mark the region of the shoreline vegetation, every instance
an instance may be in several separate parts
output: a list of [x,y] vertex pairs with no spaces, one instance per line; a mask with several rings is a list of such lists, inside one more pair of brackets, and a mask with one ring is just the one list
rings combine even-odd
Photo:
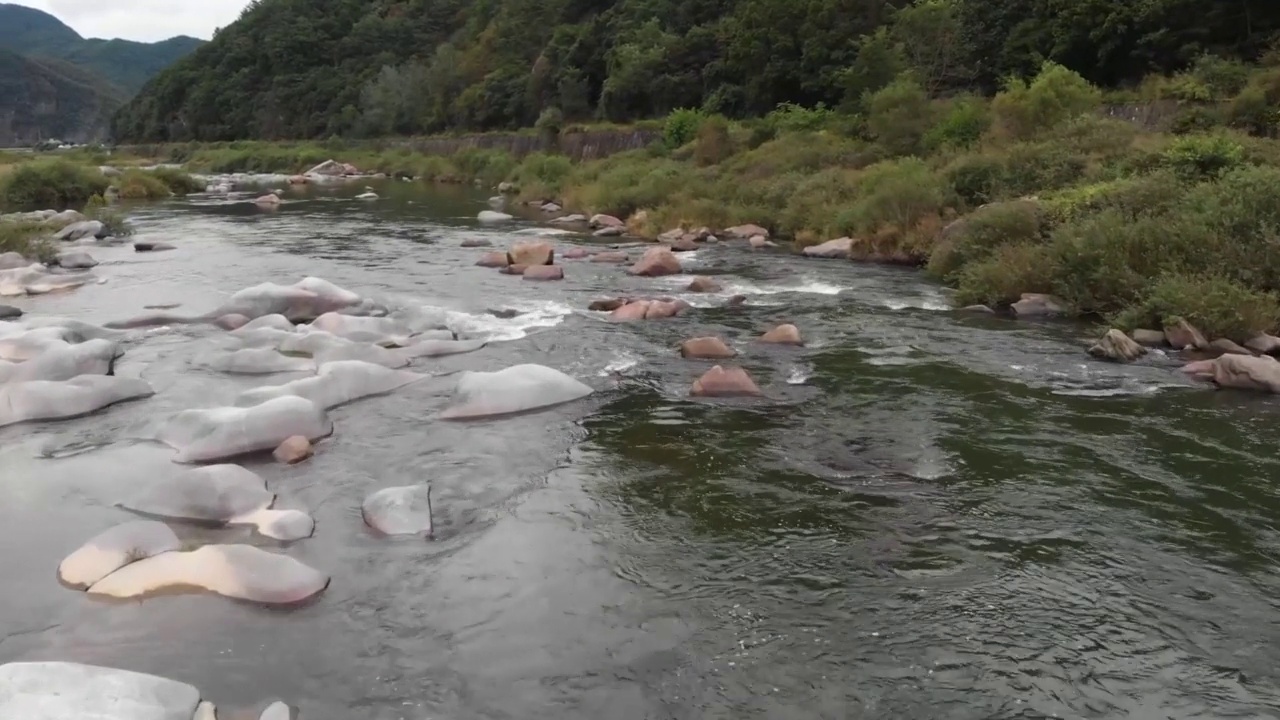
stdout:
[[[1184,74],[1143,84],[1184,98],[1168,132],[1146,130],[1132,121],[1103,116],[1103,92],[1069,69],[1047,61],[1028,81],[1011,80],[992,98],[973,95],[933,98],[910,71],[863,97],[855,111],[784,104],[761,118],[738,122],[697,110],[675,110],[662,121],[615,130],[647,130],[656,138],[645,147],[579,163],[557,153],[535,152],[519,158],[501,150],[468,147],[450,156],[418,154],[404,141],[189,143],[130,147],[134,159],[90,153],[55,161],[33,158],[4,170],[13,157],[0,157],[0,210],[76,206],[116,188],[108,200],[163,197],[204,188],[183,171],[124,169],[109,179],[87,164],[174,163],[193,173],[296,173],[334,157],[365,172],[435,182],[466,182],[511,192],[521,203],[556,203],[566,212],[619,217],[633,236],[654,239],[671,230],[756,225],[799,252],[822,245],[821,255],[915,266],[955,291],[956,305],[1005,310],[1029,293],[1052,297],[1039,311],[1097,320],[1125,331],[1190,323],[1209,337],[1245,343],[1278,328],[1280,308],[1280,144],[1274,140],[1280,96],[1280,63],[1254,66],[1207,56]],[[545,117],[533,131],[554,147],[556,137],[579,130]]]

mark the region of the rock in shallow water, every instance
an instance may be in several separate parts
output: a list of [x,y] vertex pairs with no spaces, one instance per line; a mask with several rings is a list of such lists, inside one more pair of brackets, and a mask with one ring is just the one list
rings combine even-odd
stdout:
[[781,324],[769,330],[761,336],[760,341],[765,343],[793,345],[803,345],[803,341],[799,330],[794,324]]
[[479,212],[477,218],[480,222],[487,223],[496,223],[509,221],[515,218],[511,215],[504,213],[488,210]]
[[386,535],[409,535],[420,534],[430,538],[433,532],[430,494],[431,490],[429,483],[414,486],[387,488],[369,495],[362,504],[362,514],[365,522],[371,527]]
[[86,588],[119,569],[133,562],[166,552],[180,549],[179,539],[166,524],[155,521],[132,521],[110,528],[91,539],[62,561],[58,569],[59,578],[69,585],[79,588]]
[[758,396],[761,392],[756,384],[742,368],[736,367],[725,368],[717,365],[692,384],[691,395],[713,397]]
[[683,271],[681,264],[669,248],[662,246],[647,249],[640,260],[627,271],[632,275],[652,277],[679,274]]
[[88,269],[96,266],[100,263],[87,253],[83,252],[73,252],[64,252],[60,254],[57,260],[57,264],[61,267],[67,269]]
[[288,556],[269,552],[247,545],[208,545],[191,552],[168,552],[129,565],[113,573],[89,588],[90,594],[122,598],[142,597],[166,590],[197,588],[231,598],[270,604],[290,604],[304,601],[322,592],[330,584],[328,576]]
[[60,420],[88,414],[119,402],[152,396],[154,392],[146,382],[137,379],[112,376],[86,375],[63,381],[35,381],[0,386],[0,427],[21,422],[44,420]]
[[291,720],[291,710],[289,706],[281,701],[275,701],[267,707],[259,717],[259,720]]
[[17,383],[35,381],[66,381],[82,375],[107,375],[112,372],[115,360],[123,354],[118,342],[104,339],[94,339],[72,345],[56,344],[28,361],[18,364],[8,371],[0,370],[0,383]]
[[149,515],[187,521],[228,522],[234,518],[271,506],[276,496],[267,490],[265,480],[250,470],[234,464],[219,464],[183,470],[155,485],[131,500],[121,503],[124,508]]
[[133,245],[135,252],[157,252],[177,249],[174,245],[163,242],[135,242]]
[[1106,333],[1088,351],[1091,356],[1117,362],[1133,362],[1147,353],[1147,349],[1130,338],[1121,331],[1113,328]]
[[280,462],[291,465],[299,463],[311,457],[314,453],[314,449],[311,443],[305,436],[292,436],[283,441],[273,452],[273,457]]
[[182,411],[172,416],[159,430],[155,439],[177,449],[176,461],[190,463],[222,460],[253,452],[273,450],[288,438],[298,434],[312,441],[329,435],[333,429],[332,423],[322,408],[301,397],[287,396],[272,399],[250,408],[225,407]]
[[322,409],[329,409],[362,398],[386,393],[422,379],[423,375],[406,371],[392,370],[377,364],[359,361],[339,361],[322,364],[317,376],[298,380],[281,385],[256,388],[242,393],[234,403],[240,407],[250,407],[278,397],[295,396],[309,400]]
[[440,417],[444,419],[469,419],[523,412],[570,402],[590,395],[593,391],[590,387],[555,369],[535,364],[523,364],[495,372],[463,372],[458,382],[453,406],[442,412]]
[[737,353],[726,345],[723,341],[716,337],[701,337],[684,341],[680,349],[682,357],[690,359],[724,359],[734,357]]
[[165,678],[122,670],[65,662],[21,662],[0,665],[0,718],[7,720],[191,720],[201,699],[196,687]]

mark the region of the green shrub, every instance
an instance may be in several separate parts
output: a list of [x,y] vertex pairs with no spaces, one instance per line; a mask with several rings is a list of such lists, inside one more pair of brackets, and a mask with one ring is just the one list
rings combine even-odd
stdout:
[[573,163],[566,156],[541,153],[531,153],[523,158],[507,178],[512,181],[521,189],[522,195],[536,196],[540,199],[556,196],[561,190],[565,181],[573,171]]
[[158,167],[149,172],[157,179],[164,183],[174,195],[185,195],[191,193],[204,191],[204,183],[178,168]]
[[728,121],[721,115],[713,115],[704,119],[699,127],[694,152],[695,163],[701,166],[715,165],[729,158],[734,152],[733,141],[730,133]]
[[64,160],[29,162],[19,166],[0,181],[0,205],[10,211],[76,207],[82,206],[95,194],[102,194],[110,183],[97,169],[74,164]]
[[860,178],[858,184],[859,195],[855,204],[840,216],[839,223],[844,234],[873,233],[887,227],[906,231],[927,215],[937,215],[952,203],[952,196],[944,178],[932,172],[922,160],[912,158],[877,163],[867,168]]
[[1180,137],[1164,152],[1162,157],[1164,165],[1170,168],[1185,180],[1190,181],[1213,177],[1241,164],[1244,157],[1244,147],[1226,135],[1214,135],[1195,135]]
[[922,142],[931,125],[932,108],[927,95],[922,87],[910,77],[904,76],[869,96],[864,103],[867,109],[866,126],[871,137],[893,155],[910,155],[918,153],[922,147]]
[[1206,53],[1196,60],[1191,72],[1198,81],[1208,89],[1211,100],[1223,100],[1233,96],[1241,91],[1249,81],[1249,67],[1238,60],[1227,59]]
[[1055,224],[1071,222],[1107,209],[1115,210],[1130,219],[1167,212],[1177,206],[1185,194],[1187,185],[1170,170],[1160,170],[1150,174],[1071,187],[1045,196],[1043,200],[1050,220]]
[[0,221],[0,253],[16,252],[25,257],[46,263],[56,257],[58,250],[49,233],[49,229],[38,223],[7,221]]
[[635,153],[625,153],[587,164],[580,168],[564,191],[566,205],[583,211],[607,213],[625,219],[641,208],[656,208],[666,203],[669,198],[680,196],[695,196],[702,193],[688,192],[693,181],[691,168],[686,164],[666,158],[649,158],[642,151]]
[[991,106],[996,120],[1004,131],[1017,138],[1026,138],[1096,109],[1101,104],[1101,92],[1077,73],[1053,62],[1045,62],[1030,84],[1020,79],[1012,78],[1006,82],[1004,90],[996,95]]
[[153,174],[139,170],[127,170],[116,181],[120,199],[157,199],[168,198],[173,194],[165,183]]
[[787,102],[779,104],[763,118],[763,126],[774,135],[789,132],[816,132],[829,128],[836,116],[836,112],[821,102],[813,109]]
[[1207,132],[1223,124],[1223,120],[1219,112],[1212,107],[1196,105],[1182,107],[1171,122],[1170,131],[1175,134],[1182,135]]
[[1230,102],[1226,112],[1229,124],[1257,136],[1269,137],[1275,134],[1280,116],[1280,111],[1270,102],[1264,89],[1257,86],[1249,86]]
[[1280,316],[1280,303],[1275,294],[1250,289],[1236,281],[1220,276],[1191,274],[1170,274],[1162,276],[1151,283],[1142,299],[1115,316],[1116,324],[1129,329],[1136,327],[1157,327],[1185,319],[1211,338],[1226,338],[1242,344],[1258,334],[1273,330]]
[[841,168],[829,168],[804,176],[799,183],[790,189],[779,222],[779,228],[782,233],[793,236],[810,234],[825,241],[845,232],[840,223],[840,215],[856,201],[860,193],[860,172]]
[[1006,305],[1017,301],[1024,292],[1052,292],[1054,270],[1052,258],[1046,246],[1030,244],[1006,244],[997,248],[986,258],[963,267],[957,275],[955,302],[960,305],[984,304],[990,306]]
[[967,148],[976,144],[990,127],[991,119],[986,103],[979,97],[968,96],[953,100],[939,121],[924,135],[924,147],[933,150],[948,148]]
[[698,129],[706,115],[702,110],[687,108],[681,108],[670,111],[666,119],[663,129],[663,142],[670,149],[675,149],[683,146],[691,142],[695,139]]
[[1004,162],[997,156],[990,154],[962,155],[943,168],[943,174],[956,195],[965,207],[972,209],[995,200],[1004,184]]
[[934,276],[945,281],[954,281],[961,270],[970,264],[984,259],[1003,246],[1015,244],[1039,244],[1043,238],[1043,210],[1038,203],[1030,201],[1012,201],[988,205],[968,216],[951,228],[930,257],[927,269]]
[[509,153],[503,150],[476,148],[469,148],[461,151],[451,158],[452,165],[468,180],[480,180],[485,186],[493,186],[511,174],[516,166],[515,158]]
[[1087,158],[1070,150],[1061,143],[1054,142],[1017,143],[1006,150],[1000,197],[1012,198],[1035,194],[1069,186],[1080,181],[1087,167]]

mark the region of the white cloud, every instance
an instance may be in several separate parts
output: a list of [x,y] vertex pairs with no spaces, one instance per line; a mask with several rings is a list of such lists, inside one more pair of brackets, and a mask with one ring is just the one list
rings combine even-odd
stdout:
[[210,38],[215,28],[224,27],[236,19],[251,0],[15,0],[19,4],[43,10],[54,15],[85,37],[116,38],[152,42],[179,35],[188,35],[205,39]]

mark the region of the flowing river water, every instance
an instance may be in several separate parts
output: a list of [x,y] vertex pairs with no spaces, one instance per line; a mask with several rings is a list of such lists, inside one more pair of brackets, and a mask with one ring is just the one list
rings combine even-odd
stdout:
[[[117,372],[148,379],[157,395],[72,421],[0,429],[0,660],[71,660],[153,673],[193,683],[231,719],[279,698],[299,707],[304,720],[651,718],[1254,718],[1280,714],[1280,533],[1280,407],[1274,399],[1197,388],[1159,357],[1131,367],[1094,362],[1082,351],[1089,328],[954,314],[943,291],[914,271],[802,258],[726,241],[682,256],[687,271],[720,279],[721,295],[682,295],[696,306],[682,318],[616,325],[585,309],[592,299],[623,294],[681,294],[690,277],[629,278],[619,266],[565,260],[565,281],[536,284],[472,265],[480,251],[459,243],[483,237],[500,247],[543,230],[533,218],[491,227],[476,223],[485,195],[391,183],[378,201],[356,201],[357,186],[295,194],[276,212],[259,211],[240,194],[134,207],[138,239],[172,241],[177,251],[138,255],[130,247],[90,248],[105,283],[19,302],[31,316],[60,315],[97,323],[145,313],[143,305],[181,303],[179,312],[204,313],[238,288],[314,275],[375,298],[448,308],[456,332],[496,339],[479,352],[414,363],[433,378],[332,411],[337,430],[311,461],[291,468],[262,458],[247,461],[287,506],[316,516],[315,537],[282,545],[240,529],[177,529],[187,542],[248,542],[289,554],[333,576],[326,593],[302,607],[275,610],[196,593],[108,603],[59,586],[54,568],[91,535],[133,517],[113,505],[146,477],[171,471],[170,450],[129,440],[139,427],[174,410],[226,404],[237,391],[298,376],[232,377],[200,368],[224,331],[201,325],[133,335]],[[438,421],[458,370],[494,370],[529,361],[560,369],[595,387],[592,398],[533,414],[465,424]],[[728,339],[767,397],[748,401],[690,400],[688,386],[710,364],[679,359],[678,341],[712,333]],[[374,489],[432,482],[436,540],[378,538],[361,523],[360,501]],[[808,344],[802,349],[760,346],[751,339],[778,321],[798,324]],[[571,234],[553,239],[562,246],[605,242]],[[746,307],[724,307],[726,296],[747,294]]]

